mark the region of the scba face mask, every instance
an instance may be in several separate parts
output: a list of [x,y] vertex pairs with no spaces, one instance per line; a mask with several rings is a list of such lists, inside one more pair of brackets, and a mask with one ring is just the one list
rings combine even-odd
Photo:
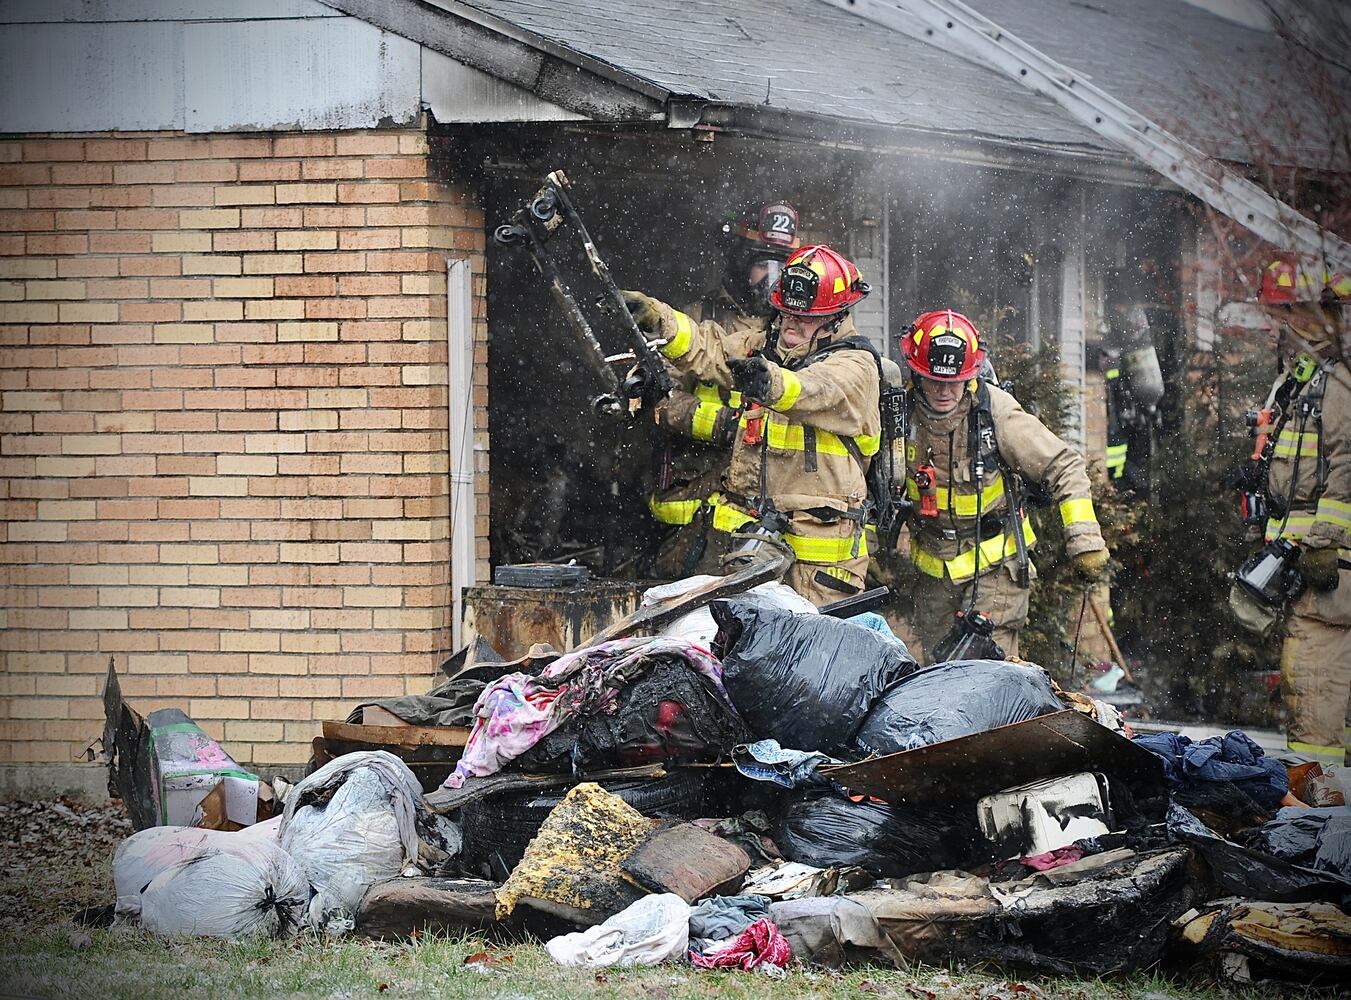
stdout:
[[[752,315],[769,317],[775,310],[770,302],[770,293],[780,276],[782,269],[782,262],[776,259],[753,260],[747,270],[747,283],[744,304]],[[750,271],[762,266],[766,270],[758,281],[750,282]]]

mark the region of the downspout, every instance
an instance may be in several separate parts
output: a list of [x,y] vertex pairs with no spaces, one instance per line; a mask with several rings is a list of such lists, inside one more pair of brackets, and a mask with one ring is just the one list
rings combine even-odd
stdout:
[[463,647],[463,590],[476,584],[476,506],[474,470],[473,337],[473,279],[471,263],[468,259],[447,260],[448,283],[447,346],[450,504],[452,620],[452,641],[454,651]]

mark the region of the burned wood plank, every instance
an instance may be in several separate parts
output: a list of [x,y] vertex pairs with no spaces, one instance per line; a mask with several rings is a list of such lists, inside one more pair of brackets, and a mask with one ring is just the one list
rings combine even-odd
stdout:
[[750,865],[750,858],[741,848],[693,824],[682,823],[653,832],[621,865],[625,872],[650,891],[674,893],[690,903],[710,894],[732,894],[739,888]]
[[433,931],[456,934],[483,929],[495,925],[495,884],[475,879],[396,878],[372,886],[365,894],[356,916],[356,927],[363,936],[377,938],[406,938],[417,932]]

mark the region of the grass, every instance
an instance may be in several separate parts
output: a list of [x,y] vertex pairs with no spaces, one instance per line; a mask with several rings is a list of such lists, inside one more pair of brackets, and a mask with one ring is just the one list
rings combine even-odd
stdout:
[[1196,989],[1158,976],[1142,974],[1097,980],[1057,978],[1010,978],[1008,974],[917,967],[899,970],[870,965],[839,972],[796,965],[785,978],[771,979],[760,973],[696,971],[684,965],[594,971],[558,967],[538,943],[489,948],[490,960],[466,964],[466,959],[486,951],[481,939],[427,935],[412,941],[386,943],[354,938],[327,940],[308,935],[292,941],[162,940],[129,926],[87,931],[71,923],[71,914],[80,908],[112,902],[109,848],[124,831],[99,836],[60,815],[39,817],[45,825],[42,837],[15,837],[0,821],[0,842],[5,850],[0,898],[15,903],[0,910],[0,995],[87,998],[94,1000],[174,998],[350,998],[364,997],[471,998],[575,998],[665,1000],[714,996],[728,1000],[771,997],[787,1000],[899,998],[910,1000],[1034,1000],[1063,997],[1072,1000],[1212,1000],[1216,997],[1271,997],[1271,992],[1228,993],[1212,987]]

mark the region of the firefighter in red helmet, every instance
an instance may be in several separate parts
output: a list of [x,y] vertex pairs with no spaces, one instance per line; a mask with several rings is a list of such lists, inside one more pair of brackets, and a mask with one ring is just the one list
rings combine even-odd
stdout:
[[1027,618],[1032,567],[1026,556],[1036,539],[1022,504],[1023,484],[1040,484],[1053,495],[1063,522],[1067,553],[1085,580],[1095,580],[1104,575],[1109,557],[1093,509],[1084,457],[1021,407],[1013,397],[980,375],[985,354],[976,326],[960,312],[945,309],[922,313],[902,335],[902,350],[913,381],[905,456],[912,561],[918,571],[913,626],[931,663],[938,643],[953,629],[958,613],[982,612],[994,622],[994,639],[1009,657],[1018,654],[1018,633]]
[[[1280,659],[1283,695],[1287,706],[1287,748],[1328,765],[1347,763],[1351,721],[1351,381],[1342,356],[1351,283],[1346,274],[1331,274],[1318,262],[1283,256],[1269,263],[1262,276],[1258,300],[1267,318],[1267,328],[1283,367],[1263,409],[1255,412],[1254,428],[1261,444],[1237,480],[1244,495],[1244,516],[1254,534],[1264,534],[1267,548],[1238,572],[1230,601],[1241,623],[1262,635],[1272,629],[1284,608],[1284,637]],[[1271,553],[1285,557],[1297,573],[1295,590],[1256,586],[1249,568]]]
[[[742,404],[740,392],[687,374],[676,377],[677,387],[654,411],[656,423],[668,432],[658,456],[658,467],[648,503],[652,518],[668,528],[654,560],[653,571],[658,578],[680,578],[696,573],[717,573],[730,536],[710,529],[718,490],[729,460]],[[724,269],[718,285],[680,310],[697,322],[713,321],[733,335],[758,330],[773,310],[768,297],[786,258],[799,247],[797,210],[787,201],[770,201],[752,208],[724,228]]]
[[861,591],[869,558],[865,533],[868,467],[880,444],[879,369],[875,349],[855,333],[850,310],[871,291],[855,265],[826,245],[803,247],[789,256],[768,297],[774,313],[752,329],[729,329],[709,319],[699,322],[686,313],[636,291],[624,294],[640,327],[664,341],[661,351],[679,373],[740,392],[745,402],[738,420],[729,464],[712,505],[711,528],[724,534],[740,531],[770,509],[786,519],[784,538],[797,556],[785,582],[820,606]]

